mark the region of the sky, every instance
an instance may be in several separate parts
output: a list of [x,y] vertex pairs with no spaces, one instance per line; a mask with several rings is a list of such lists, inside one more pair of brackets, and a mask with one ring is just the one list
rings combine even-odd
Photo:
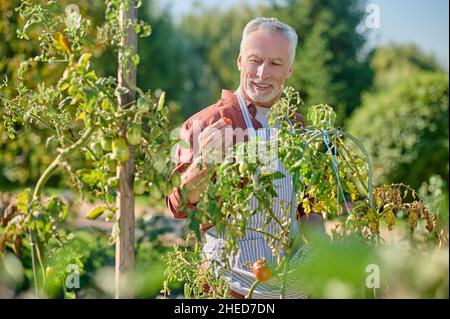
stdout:
[[[375,10],[379,12],[378,18],[379,25],[374,24],[369,35],[369,47],[376,47],[390,42],[401,43],[414,43],[425,52],[431,54],[435,55],[438,61],[444,68],[449,69],[449,0],[368,0],[367,4],[376,5]],[[255,5],[267,3],[267,0],[228,0],[224,1],[214,0],[158,0],[159,5],[163,7],[170,6],[172,14],[175,20],[179,20],[183,15],[193,11],[198,4],[208,7],[219,7],[224,10],[238,4],[246,3],[250,5]],[[373,7],[367,7],[368,14],[374,16],[375,12]],[[370,20],[373,22],[377,20]]]

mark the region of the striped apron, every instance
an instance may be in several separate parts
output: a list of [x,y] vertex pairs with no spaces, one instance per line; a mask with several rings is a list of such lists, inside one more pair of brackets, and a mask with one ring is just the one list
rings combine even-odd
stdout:
[[[274,267],[278,256],[274,257],[271,249],[265,239],[263,234],[248,229],[243,237],[237,241],[238,254],[234,256],[227,256],[231,269],[221,268],[219,274],[228,281],[231,290],[243,295],[247,294],[255,279],[251,267],[256,260],[264,258],[268,264]],[[285,169],[279,159],[261,158],[261,152],[257,153],[263,163],[272,160],[276,169],[285,175],[286,177],[275,180],[273,185],[278,197],[273,199],[272,210],[279,220],[286,220],[286,215],[291,217],[291,235],[298,235],[299,232],[295,217],[297,205],[294,198],[294,206],[290,206],[293,194],[290,174]],[[205,243],[203,250],[206,260],[215,261],[223,265],[223,251],[225,250],[226,242],[222,234],[217,233],[214,227],[205,233]],[[246,104],[239,88],[236,92],[241,110],[248,130],[249,140],[257,137],[262,141],[268,141],[278,127],[255,130]],[[273,299],[280,298],[282,278],[275,276],[268,281],[260,283],[253,292],[252,298],[268,298]],[[267,226],[263,225],[266,219],[260,211],[247,220],[247,228],[261,228],[270,234],[275,235],[280,233],[280,227],[273,219]],[[285,298],[305,298],[306,294],[290,283],[288,275],[288,284],[285,290]],[[250,203],[251,210],[255,210],[257,206],[257,199],[253,197]]]

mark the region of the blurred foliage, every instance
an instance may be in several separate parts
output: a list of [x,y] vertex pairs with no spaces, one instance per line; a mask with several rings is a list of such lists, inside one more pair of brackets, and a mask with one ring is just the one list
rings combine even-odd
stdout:
[[417,73],[382,90],[369,93],[364,96],[362,105],[348,121],[348,131],[358,137],[365,146],[368,151],[373,163],[375,184],[397,182],[403,182],[417,188],[434,174],[439,174],[443,179],[448,180],[448,141],[449,135],[448,118],[449,114],[448,105],[448,75],[441,73]]
[[402,80],[413,76],[419,71],[425,71],[436,72],[441,70],[441,68],[437,62],[435,57],[425,54],[414,44],[390,44],[376,49],[371,60],[370,65],[374,73],[374,85],[373,89],[380,90],[389,87]]
[[438,175],[432,175],[428,181],[424,181],[420,187],[419,191],[419,195],[424,199],[425,203],[430,210],[438,213],[439,218],[444,224],[448,225],[449,221],[449,198],[448,183],[443,178]]
[[[155,5],[155,1],[145,1],[142,8],[139,13],[139,18],[152,26],[152,33],[150,37],[139,39],[138,47],[140,58],[140,63],[137,72],[137,77],[138,85],[145,90],[164,90],[171,101],[168,101],[171,110],[170,117],[170,122],[173,128],[181,123],[183,118],[187,113],[185,109],[181,110],[181,105],[187,105],[198,104],[197,95],[188,90],[189,83],[199,77],[194,70],[200,65],[201,61],[195,61],[196,56],[192,50],[190,42],[185,37],[176,27],[172,21],[169,11],[160,9]],[[190,63],[186,63],[186,58],[190,59]]]
[[448,246],[439,249],[434,244],[429,245],[425,244],[419,247],[415,247],[406,241],[398,242],[394,245],[368,246],[357,240],[348,239],[342,242],[331,242],[318,237],[310,243],[302,263],[298,265],[296,272],[298,289],[305,289],[311,293],[313,298],[428,298],[449,298],[448,259],[449,255]]
[[[114,246],[109,245],[107,241],[107,235],[104,231],[92,228],[74,230],[69,241],[61,248],[55,245],[56,250],[49,249],[53,254],[46,256],[46,274],[45,296],[52,298],[113,298],[115,293],[114,278],[114,269],[115,255]],[[161,235],[174,231],[173,224],[161,229],[160,224],[163,217],[144,214],[137,222],[137,235],[135,269],[135,298],[155,298],[163,286],[163,274],[165,266],[161,259],[168,250],[167,243],[163,243],[157,235]],[[32,287],[33,276],[31,266],[31,257],[28,249],[24,249],[20,259],[14,255],[12,250],[8,248],[7,254],[0,255],[0,298],[13,298],[22,297],[29,298],[33,296]],[[66,281],[69,275],[74,273],[69,265],[76,265],[79,270],[79,281],[80,285],[78,289],[65,289]]]

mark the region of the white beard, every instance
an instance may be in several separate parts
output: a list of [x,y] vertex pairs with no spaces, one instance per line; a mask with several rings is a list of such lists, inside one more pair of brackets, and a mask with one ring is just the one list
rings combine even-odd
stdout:
[[270,102],[275,99],[275,98],[279,92],[280,91],[278,91],[274,89],[269,93],[264,94],[258,93],[252,91],[247,81],[245,87],[246,94],[247,94],[249,98],[255,102],[264,104]]

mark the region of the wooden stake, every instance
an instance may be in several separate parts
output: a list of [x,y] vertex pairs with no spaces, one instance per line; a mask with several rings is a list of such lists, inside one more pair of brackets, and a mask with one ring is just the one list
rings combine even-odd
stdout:
[[[121,298],[132,298],[134,294],[133,289],[134,251],[135,235],[134,237],[135,219],[135,204],[133,184],[135,170],[134,151],[133,146],[129,145],[130,157],[128,161],[119,166],[117,172],[120,182],[119,194],[117,198],[119,231],[120,229],[119,237],[116,243],[116,260],[115,275],[116,299]],[[129,89],[129,93],[119,96],[119,106],[121,107],[136,99],[136,93],[130,86],[136,86],[136,66],[130,61],[124,61],[122,54],[124,53],[119,51],[118,83],[119,87],[125,87]],[[137,17],[136,0],[128,0],[128,8],[122,3],[119,17],[122,28],[125,28],[126,21],[136,21]],[[134,28],[128,28],[122,45],[133,48],[133,53],[137,53],[137,37]],[[121,135],[125,137],[126,127],[121,129]]]

